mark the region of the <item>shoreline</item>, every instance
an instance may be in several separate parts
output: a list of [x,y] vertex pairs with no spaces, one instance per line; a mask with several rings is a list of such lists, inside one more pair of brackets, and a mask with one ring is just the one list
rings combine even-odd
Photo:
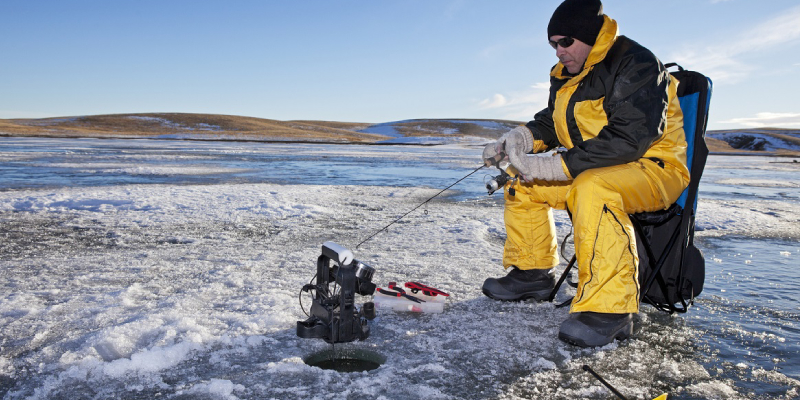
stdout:
[[108,140],[112,139],[133,140],[159,140],[211,142],[228,142],[286,144],[315,144],[338,145],[358,145],[381,146],[436,146],[450,143],[414,143],[392,142],[379,141],[375,142],[341,141],[299,139],[267,139],[221,138],[203,138],[143,136],[87,135],[76,136],[62,135],[47,135],[43,134],[31,135],[17,135],[0,132],[0,138],[38,138],[61,139],[95,139]]
[[[385,146],[417,146],[430,147],[443,145],[462,144],[469,146],[469,144],[456,142],[426,143],[380,141],[372,142],[319,140],[299,139],[265,139],[226,137],[207,137],[207,138],[144,136],[122,135],[52,135],[44,134],[22,135],[4,132],[0,132],[0,138],[37,138],[60,139],[96,139],[107,140],[114,139],[133,140],[139,139],[147,140],[213,142],[265,143],[272,144],[307,144]],[[800,153],[794,154],[781,154],[777,152],[735,151],[709,151],[709,156],[756,156],[790,158],[800,158]]]

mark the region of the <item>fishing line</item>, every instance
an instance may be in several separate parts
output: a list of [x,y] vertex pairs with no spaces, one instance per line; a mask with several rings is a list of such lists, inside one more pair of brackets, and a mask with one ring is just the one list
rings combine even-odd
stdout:
[[394,224],[396,223],[409,214],[418,209],[429,202],[433,199],[440,195],[444,192],[467,178],[477,172],[481,169],[485,167],[485,164],[480,166],[468,174],[429,198],[411,210],[407,212],[387,225],[371,235],[365,239],[355,246],[355,250],[359,248],[359,246],[371,239],[375,236],[384,231]]

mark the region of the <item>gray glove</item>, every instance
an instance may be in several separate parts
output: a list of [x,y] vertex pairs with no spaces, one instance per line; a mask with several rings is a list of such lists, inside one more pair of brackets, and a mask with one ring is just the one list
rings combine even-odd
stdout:
[[[530,152],[533,148],[533,137],[529,129],[523,126],[519,126],[504,134],[495,143],[490,143],[484,148],[483,155],[484,162],[488,167],[506,158],[511,153],[519,151],[523,154]],[[497,157],[502,154],[504,157]]]
[[525,181],[539,180],[550,181],[566,181],[570,178],[563,172],[561,156],[557,154],[535,155],[527,155],[533,148],[533,136],[529,129],[524,126],[519,126],[501,136],[496,142],[488,144],[484,149],[483,154],[484,163],[488,166],[495,164],[504,159],[508,159],[511,164],[522,176]]
[[539,180],[548,181],[566,181],[570,179],[564,172],[562,165],[562,156],[556,153],[550,153],[538,155],[530,155],[516,151],[509,154],[509,160],[512,166],[518,170],[525,181]]

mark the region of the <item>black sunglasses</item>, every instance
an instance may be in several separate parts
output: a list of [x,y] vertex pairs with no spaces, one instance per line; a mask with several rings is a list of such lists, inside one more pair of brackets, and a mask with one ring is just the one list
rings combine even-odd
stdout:
[[574,43],[575,39],[571,37],[567,36],[562,38],[557,40],[558,41],[549,40],[549,44],[555,49],[557,49],[557,46],[561,46],[563,48],[568,48]]

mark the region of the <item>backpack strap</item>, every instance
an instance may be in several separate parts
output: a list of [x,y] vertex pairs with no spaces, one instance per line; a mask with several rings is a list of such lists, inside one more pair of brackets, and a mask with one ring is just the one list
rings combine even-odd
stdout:
[[663,66],[667,69],[678,66],[677,67],[679,71],[684,71],[684,68],[678,64],[673,62],[672,63],[668,63]]

